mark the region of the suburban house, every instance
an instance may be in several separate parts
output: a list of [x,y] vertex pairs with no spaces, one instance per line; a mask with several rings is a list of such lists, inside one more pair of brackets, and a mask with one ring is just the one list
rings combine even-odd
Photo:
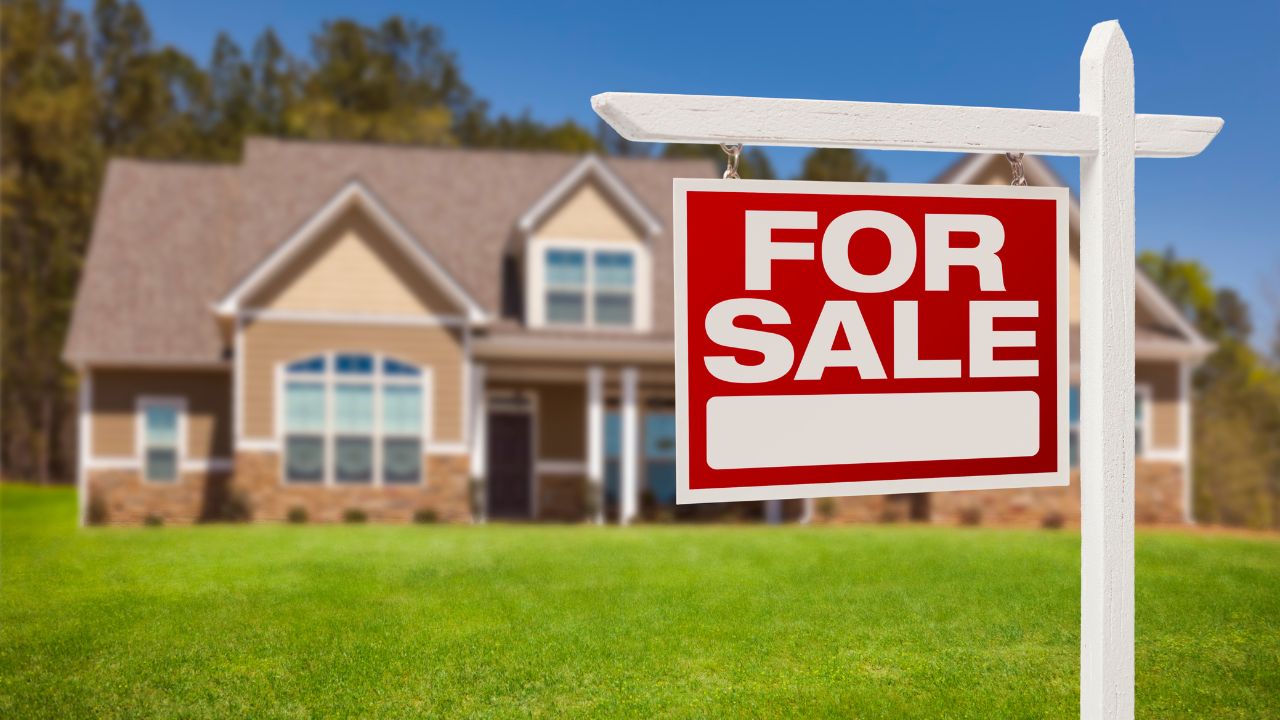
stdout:
[[[235,514],[265,521],[297,516],[331,522],[357,510],[373,520],[618,520],[719,517],[826,522],[907,519],[1034,524],[1079,521],[1078,482],[1062,488],[675,507],[671,198],[673,178],[717,176],[709,162],[251,139],[239,165],[211,165],[115,160],[109,166],[64,356],[79,373],[81,519],[110,523],[189,522]],[[1175,523],[1189,518],[1189,376],[1210,347],[1149,280],[1137,278],[1137,520]],[[962,157],[938,182],[1009,183],[1009,168],[1002,155]],[[1030,183],[1062,185],[1043,163],[1027,159]]]

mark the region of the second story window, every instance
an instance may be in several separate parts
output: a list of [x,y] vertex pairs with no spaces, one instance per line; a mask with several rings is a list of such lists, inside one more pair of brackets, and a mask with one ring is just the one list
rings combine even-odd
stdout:
[[637,278],[638,249],[614,243],[600,243],[575,246],[548,244],[541,254],[542,325],[557,326],[630,329],[638,326]]

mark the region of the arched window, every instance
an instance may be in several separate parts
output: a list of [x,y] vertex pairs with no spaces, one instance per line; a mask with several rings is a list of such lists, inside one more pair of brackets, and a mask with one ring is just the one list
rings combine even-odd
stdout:
[[430,432],[430,369],[375,353],[332,352],[299,359],[283,367],[280,392],[285,482],[304,484],[371,485],[416,484],[422,482],[422,457]]

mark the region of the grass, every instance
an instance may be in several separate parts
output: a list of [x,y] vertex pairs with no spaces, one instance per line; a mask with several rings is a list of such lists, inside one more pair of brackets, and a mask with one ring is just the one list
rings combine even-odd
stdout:
[[[624,716],[727,717],[1078,717],[1078,535],[1068,532],[885,526],[828,528],[682,527],[218,526],[75,530],[72,490],[0,486],[0,717]],[[1137,537],[1137,710],[1140,717],[1280,717],[1280,540],[1150,532]]]

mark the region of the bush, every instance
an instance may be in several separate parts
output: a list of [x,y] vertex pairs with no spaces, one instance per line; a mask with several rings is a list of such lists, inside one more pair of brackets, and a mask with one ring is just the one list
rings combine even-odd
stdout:
[[358,508],[349,508],[343,512],[343,521],[347,523],[351,523],[355,524],[367,522],[367,515],[365,511]]
[[413,515],[413,522],[420,524],[432,524],[438,522],[438,514],[434,509],[428,508],[418,508]]
[[247,496],[243,493],[237,492],[228,497],[223,504],[222,513],[223,519],[230,522],[246,522],[250,520],[252,516],[251,506]]
[[144,525],[148,527],[161,527],[164,523],[164,519],[162,516],[155,514],[148,514],[144,519]]
[[824,520],[830,520],[835,516],[837,508],[834,498],[826,497],[818,500],[816,508],[818,515]]
[[288,522],[294,524],[304,524],[308,522],[309,516],[307,510],[301,506],[293,506],[288,509],[286,518]]
[[961,525],[970,526],[976,526],[981,524],[982,520],[982,511],[980,507],[976,506],[968,506],[960,511],[959,518]]
[[1043,528],[1054,530],[1061,529],[1065,523],[1065,518],[1060,512],[1054,511],[1049,511],[1043,518],[1041,524]]
[[108,521],[109,515],[105,501],[98,497],[93,497],[89,502],[86,511],[86,523],[90,525],[103,525]]

